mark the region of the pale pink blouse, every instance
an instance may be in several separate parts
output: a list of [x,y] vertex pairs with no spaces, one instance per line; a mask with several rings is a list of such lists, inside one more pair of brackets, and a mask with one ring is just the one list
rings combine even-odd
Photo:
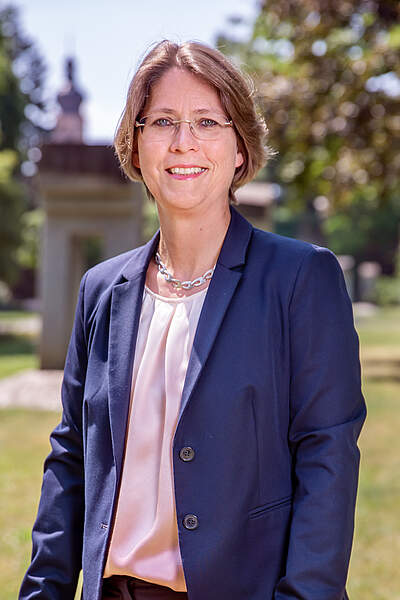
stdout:
[[162,297],[145,288],[138,333],[133,370],[131,404],[124,465],[114,527],[105,570],[104,578],[115,574],[132,576],[182,592],[187,591],[179,548],[176,516],[172,456],[172,446],[188,362],[199,317],[207,288],[188,297],[173,299]]

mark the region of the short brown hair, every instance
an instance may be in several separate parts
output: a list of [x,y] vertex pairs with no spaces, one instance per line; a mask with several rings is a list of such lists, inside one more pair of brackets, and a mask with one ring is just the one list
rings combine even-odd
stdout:
[[174,67],[183,69],[197,76],[217,90],[227,117],[233,121],[238,141],[238,147],[243,155],[243,164],[237,168],[230,188],[230,197],[234,200],[234,191],[243,184],[251,180],[273,152],[265,143],[267,129],[263,118],[257,113],[253,97],[253,90],[250,79],[245,77],[221,52],[198,42],[186,42],[180,45],[165,39],[153,47],[143,59],[130,84],[127,97],[127,101],[115,134],[114,147],[122,168],[130,180],[143,181],[140,170],[132,164],[132,154],[137,149],[135,122],[143,110],[150,96],[152,85],[161,78],[164,73]]

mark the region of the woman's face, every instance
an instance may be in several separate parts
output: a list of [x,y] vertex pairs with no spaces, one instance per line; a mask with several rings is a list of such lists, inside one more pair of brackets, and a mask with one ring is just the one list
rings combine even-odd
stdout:
[[[149,141],[142,132],[138,132],[138,149],[133,158],[133,164],[140,169],[144,180],[161,210],[177,211],[210,210],[227,206],[229,190],[236,168],[243,163],[243,155],[238,151],[236,135],[232,127],[222,127],[216,139],[198,140],[191,132],[188,124],[182,122],[176,131],[172,128],[172,135],[163,140]],[[174,67],[167,71],[152,88],[150,96],[142,115],[161,114],[172,120],[193,120],[207,114],[224,116],[223,123],[228,117],[225,112],[215,89],[191,73]],[[185,172],[173,172],[177,169],[185,169]],[[189,173],[187,169],[196,169]]]

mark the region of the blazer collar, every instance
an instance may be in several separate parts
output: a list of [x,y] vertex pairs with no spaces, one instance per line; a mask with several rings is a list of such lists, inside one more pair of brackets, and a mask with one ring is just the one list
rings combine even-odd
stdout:
[[123,268],[122,273],[123,277],[128,280],[134,279],[139,275],[143,275],[147,270],[150,261],[155,252],[159,242],[160,234],[160,230],[158,230],[149,241],[144,245],[134,250],[133,255]]
[[242,275],[243,269],[233,268],[244,265],[248,246],[254,228],[231,206],[231,220],[204,302],[200,316],[187,369],[178,419],[178,425],[183,413],[191,398],[223,321],[225,315],[231,302]]
[[233,268],[245,264],[247,249],[252,233],[253,229],[252,225],[232,206],[230,207],[231,215],[231,220],[223,243],[217,263],[228,268]]
[[[121,433],[126,431],[128,416],[133,362],[141,309],[146,270],[158,244],[159,230],[147,244],[135,250],[122,271],[125,280],[113,286],[110,315],[109,364],[109,403],[111,432],[118,479],[122,468],[125,435]],[[248,245],[253,228],[235,209],[231,207],[231,219],[202,310],[188,366],[179,414],[180,418],[193,392],[232,297],[242,275],[241,269],[232,269],[244,264]]]
[[[235,208],[230,206],[231,220],[218,258],[217,263],[228,268],[233,268],[244,264],[248,245],[253,229],[251,225]],[[134,251],[134,255],[127,263],[122,271],[122,275],[128,280],[133,279],[147,270],[150,261],[155,252],[159,242],[160,234],[159,229],[148,242]]]

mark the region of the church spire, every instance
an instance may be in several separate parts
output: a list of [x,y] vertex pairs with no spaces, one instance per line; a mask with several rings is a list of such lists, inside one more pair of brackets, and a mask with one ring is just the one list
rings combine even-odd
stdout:
[[71,57],[66,59],[65,68],[66,82],[63,88],[56,97],[61,110],[58,115],[56,126],[52,132],[50,139],[51,143],[76,143],[83,144],[83,120],[80,112],[80,108],[84,95],[77,89],[75,77],[75,60]]

